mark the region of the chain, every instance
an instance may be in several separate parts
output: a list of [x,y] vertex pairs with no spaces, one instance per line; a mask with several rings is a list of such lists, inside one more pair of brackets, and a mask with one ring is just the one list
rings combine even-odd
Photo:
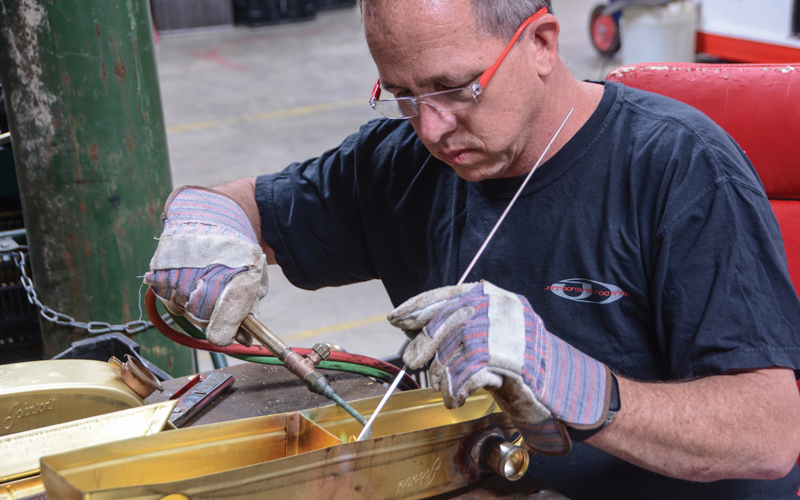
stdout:
[[[154,326],[152,322],[144,320],[137,320],[119,325],[113,325],[105,322],[93,321],[86,323],[77,321],[73,318],[63,313],[58,312],[43,304],[39,299],[33,283],[26,271],[26,254],[23,250],[27,247],[17,246],[21,251],[8,251],[2,253],[2,259],[5,263],[11,258],[21,273],[21,283],[27,294],[28,301],[39,309],[41,316],[47,320],[58,325],[68,326],[85,330],[91,335],[96,335],[113,332],[122,332],[130,336]],[[161,317],[169,323],[172,319],[168,313]]]

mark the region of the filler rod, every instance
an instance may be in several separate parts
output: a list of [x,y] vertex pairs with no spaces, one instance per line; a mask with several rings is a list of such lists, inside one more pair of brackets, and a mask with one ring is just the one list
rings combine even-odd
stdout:
[[[519,197],[531,178],[533,174],[538,168],[552,145],[573,113],[574,109],[570,109],[564,120],[556,131],[544,150],[533,167],[529,172],[492,229],[458,281],[457,286],[463,283],[501,224]],[[364,436],[370,434],[371,425],[378,415],[401,380],[406,375],[407,365],[404,365],[377,406],[359,435],[357,441],[362,440]]]

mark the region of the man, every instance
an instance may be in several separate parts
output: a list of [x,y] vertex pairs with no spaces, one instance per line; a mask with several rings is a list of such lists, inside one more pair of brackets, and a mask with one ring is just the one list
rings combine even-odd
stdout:
[[[236,181],[212,190],[193,188],[176,191],[167,203],[164,233],[146,279],[169,306],[206,326],[210,340],[222,345],[233,341],[239,322],[266,292],[266,262],[280,264],[292,283],[310,289],[381,278],[397,308],[388,319],[414,337],[403,358],[414,368],[434,359],[430,370],[449,407],[458,405],[478,387],[487,387],[533,449],[532,474],[570,498],[795,498],[800,480],[796,463],[800,447],[800,404],[793,369],[800,368],[800,305],[789,281],[778,228],[753,167],[731,139],[702,114],[676,102],[613,84],[576,81],[558,55],[559,25],[545,0],[363,0],[365,34],[381,80],[371,103],[390,119],[370,122],[336,149],[273,175]],[[528,172],[544,159],[464,285],[454,286]]]

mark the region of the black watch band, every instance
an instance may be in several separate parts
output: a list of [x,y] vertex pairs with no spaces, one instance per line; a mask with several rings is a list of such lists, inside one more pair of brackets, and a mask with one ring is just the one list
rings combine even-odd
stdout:
[[616,376],[610,371],[612,383],[608,412],[607,417],[601,425],[593,429],[585,430],[579,430],[566,425],[566,427],[568,434],[573,441],[583,441],[603,430],[609,424],[620,409],[621,405],[618,383]]

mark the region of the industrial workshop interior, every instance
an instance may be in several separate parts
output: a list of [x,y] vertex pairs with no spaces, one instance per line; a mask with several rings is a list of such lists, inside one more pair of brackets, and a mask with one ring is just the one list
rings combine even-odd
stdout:
[[[339,279],[307,275],[284,246],[307,244],[282,233],[280,247],[262,253],[261,230],[199,229],[196,251],[227,271],[247,269],[221,284],[216,309],[204,317],[182,284],[210,263],[160,266],[174,257],[161,250],[202,224],[181,219],[186,229],[166,230],[171,219],[190,215],[166,210],[170,202],[202,213],[229,202],[257,227],[249,209],[222,188],[209,188],[270,173],[269,197],[257,177],[256,201],[286,208],[269,227],[282,227],[298,221],[311,233],[328,224],[347,232],[333,212],[302,220],[305,196],[331,197],[312,184],[323,165],[299,171],[295,162],[338,156],[336,150],[349,136],[391,126],[397,136],[407,119],[418,133],[438,113],[438,124],[478,114],[481,102],[499,98],[487,81],[507,83],[501,65],[495,75],[473,74],[470,101],[475,108],[450,110],[458,98],[445,95],[452,88],[419,82],[425,97],[391,96],[405,81],[387,62],[404,44],[386,50],[406,29],[415,36],[436,23],[415,9],[493,3],[494,0],[0,0],[0,499],[533,499],[623,498],[757,498],[704,495],[723,482],[681,480],[680,493],[646,484],[674,469],[646,467],[620,446],[616,456],[602,435],[625,422],[627,371],[613,372],[622,354],[597,362],[608,375],[595,396],[606,407],[594,428],[580,422],[573,427],[530,386],[514,390],[534,395],[525,408],[543,407],[555,431],[519,424],[516,410],[504,399],[508,380],[527,381],[527,371],[474,387],[456,403],[443,392],[455,383],[437,346],[420,366],[409,366],[407,352],[429,347],[438,315],[408,331],[386,318],[404,300],[431,287],[405,294],[389,281],[417,271],[385,273],[378,263],[344,284]],[[752,164],[780,229],[781,280],[800,290],[800,0],[551,0],[558,26],[556,50],[576,88],[637,89],[688,103],[729,133]],[[570,118],[557,117],[514,197],[510,191],[491,214],[467,215],[466,225],[483,217],[475,230],[478,251],[460,255],[456,274],[436,270],[426,283],[459,286],[489,278],[468,271],[502,257],[505,217]],[[577,308],[625,307],[631,285],[585,276],[589,268],[546,282],[548,296]],[[600,465],[579,472],[595,445],[639,471],[622,477],[631,490],[605,489],[606,471]],[[404,182],[408,176],[381,171],[372,178],[342,187],[339,177],[320,180],[367,197],[363,182]],[[534,37],[468,35],[499,46],[481,68],[482,72],[506,46],[519,47]],[[536,447],[536,433],[555,432],[567,445],[559,453]],[[261,291],[233,314],[234,285]],[[278,197],[291,180],[309,181],[291,202]],[[349,242],[339,250],[325,239],[308,252],[329,251],[345,262]],[[555,24],[545,9],[525,21],[538,30]],[[496,64],[521,64],[519,48],[504,52]],[[392,234],[393,228],[342,238],[342,242]],[[383,15],[411,20],[368,30]],[[433,162],[456,163],[466,154],[437,154]],[[211,329],[234,320],[225,341]],[[780,477],[799,478],[795,459]],[[396,243],[366,242],[370,253]],[[243,265],[238,248],[257,256]],[[349,148],[339,156],[373,157]],[[452,20],[476,16],[465,7]],[[419,254],[436,243],[416,241]],[[585,200],[564,200],[576,212]],[[453,234],[433,232],[432,240],[447,240]],[[374,166],[357,161],[358,176]],[[490,313],[486,324],[507,324]],[[426,61],[425,48],[409,59]],[[504,343],[492,336],[487,351]],[[439,48],[447,36],[426,41]]]

